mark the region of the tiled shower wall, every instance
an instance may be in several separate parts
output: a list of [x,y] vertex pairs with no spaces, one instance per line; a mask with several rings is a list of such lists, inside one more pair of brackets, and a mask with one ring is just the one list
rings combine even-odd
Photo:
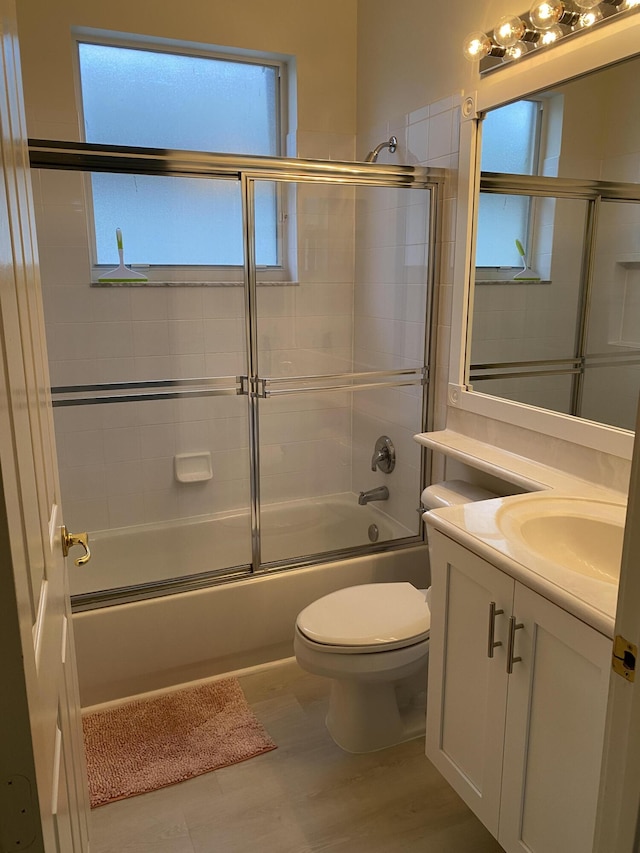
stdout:
[[[596,264],[590,324],[589,349],[590,353],[614,353],[624,359],[640,349],[640,203],[602,203],[599,215]],[[639,97],[636,77],[624,63],[607,71],[607,92],[602,104],[600,177],[605,181],[640,182],[640,122]],[[583,401],[583,416],[613,424],[630,429],[635,429],[638,391],[640,384],[640,365],[621,365],[616,367],[594,367],[587,369]]]
[[[244,372],[243,299],[240,287],[89,287],[90,267],[82,176],[75,173],[43,171],[34,173],[34,189],[52,385],[60,385],[239,374]],[[61,479],[67,522],[72,528],[98,530],[245,508],[249,501],[247,405],[243,397],[215,397],[186,400],[149,401],[56,408],[55,413]],[[263,374],[276,376],[350,369],[352,349],[353,265],[353,192],[301,188],[298,197],[298,286],[270,286],[259,289],[260,324],[258,334]],[[261,401],[262,497],[269,502],[349,490],[350,484],[350,403],[345,395],[326,394]],[[176,483],[173,467],[175,453],[203,451],[212,453],[213,478],[205,483]],[[324,137],[314,143],[338,159],[351,159],[354,139]]]
[[[358,251],[356,258],[354,353],[355,366],[381,370],[420,366],[424,356],[426,306],[424,284],[427,279],[427,238],[430,212],[420,191],[389,190],[357,208]],[[378,391],[364,392],[354,395],[354,436],[353,447],[354,491],[384,484],[389,487],[390,497],[386,510],[413,532],[419,529],[420,448],[413,439],[421,419],[421,394],[416,386]],[[366,130],[358,139],[359,157],[393,134],[399,139],[396,154],[383,150],[378,162],[431,166],[448,171],[457,169],[459,133],[459,97],[450,97]],[[453,248],[455,213],[455,185],[445,179],[442,195],[441,228],[436,248],[437,265],[435,269],[438,359],[444,356],[444,367],[431,366],[431,381],[444,388],[448,358],[453,276]],[[390,475],[370,471],[370,462],[377,436],[385,434],[391,438],[397,450],[397,467]],[[444,396],[437,394],[434,420],[436,427],[444,425]]]
[[[391,369],[420,366],[423,359],[426,305],[428,210],[424,191],[369,188],[361,190],[301,184],[297,193],[298,286],[270,286],[258,288],[259,327],[258,336],[262,375],[278,377],[366,369]],[[235,287],[90,287],[82,176],[74,173],[40,171],[34,177],[52,385],[240,374],[244,372],[243,293]],[[221,397],[64,407],[55,409],[62,486],[68,522],[74,527],[95,531],[245,508],[249,502],[247,413],[244,398]],[[260,400],[261,478],[262,499],[268,503],[364,489],[387,481],[392,497],[383,509],[411,530],[416,530],[420,479],[419,450],[412,437],[421,425],[421,399],[418,387],[352,394],[331,392]],[[438,105],[431,120],[441,129],[429,139],[428,109],[406,117],[399,162],[450,163],[445,151],[457,137],[456,113],[451,102]],[[174,477],[174,454],[205,451],[212,453],[213,479],[204,483],[179,484]],[[376,437],[389,433],[398,451],[398,465],[390,479],[369,469]],[[444,215],[452,218],[451,201],[445,202]],[[358,251],[354,258],[354,210]],[[424,157],[429,144],[435,156]]]

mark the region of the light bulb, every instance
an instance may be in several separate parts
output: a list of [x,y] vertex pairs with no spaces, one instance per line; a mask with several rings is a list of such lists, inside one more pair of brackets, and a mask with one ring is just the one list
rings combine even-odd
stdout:
[[539,44],[543,46],[549,45],[554,43],[563,37],[564,33],[562,29],[559,25],[554,25],[542,33]]
[[573,0],[575,6],[583,10],[590,10],[598,6],[603,0]]
[[485,33],[479,31],[470,34],[465,40],[463,47],[464,57],[470,61],[477,61],[489,55],[492,49],[493,45],[490,39]]
[[496,25],[493,32],[495,42],[499,45],[508,48],[517,43],[522,37],[526,30],[526,25],[518,16],[505,16],[500,19]]
[[532,25],[538,29],[545,30],[559,23],[565,10],[561,0],[542,0],[542,2],[536,2],[530,9],[529,15]]
[[579,18],[575,25],[575,29],[584,29],[589,27],[602,20],[603,14],[599,8],[593,8],[580,14]]
[[503,57],[503,61],[508,61],[518,59],[528,52],[528,45],[520,40],[506,49],[505,56]]
[[569,26],[573,26],[577,23],[580,16],[580,12],[567,10],[564,4],[561,0],[542,0],[536,3],[530,8],[529,17],[532,25],[539,30],[546,30],[555,25],[560,24],[565,24]]
[[637,8],[640,4],[640,0],[624,0],[620,8],[622,10]]

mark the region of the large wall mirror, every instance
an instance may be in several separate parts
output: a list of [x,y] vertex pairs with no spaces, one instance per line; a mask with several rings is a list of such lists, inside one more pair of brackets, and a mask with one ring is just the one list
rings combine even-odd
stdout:
[[477,392],[625,429],[634,429],[640,383],[640,86],[640,58],[633,58],[487,112],[481,123],[481,180],[476,214],[474,280],[470,320],[468,384]]

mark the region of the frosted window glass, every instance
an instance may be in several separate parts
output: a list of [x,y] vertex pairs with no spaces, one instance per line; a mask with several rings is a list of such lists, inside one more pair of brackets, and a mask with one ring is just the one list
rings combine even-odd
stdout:
[[482,147],[481,170],[485,171],[515,174],[533,174],[535,170],[534,155],[535,157],[537,118],[539,107],[537,103],[530,101],[520,101],[487,113],[482,126]]
[[[125,244],[125,259],[128,264],[242,266],[244,261],[241,190],[238,181],[99,173],[92,176],[97,257],[97,264],[117,264],[118,258],[115,237],[116,227],[122,228]],[[276,222],[277,212],[275,184],[261,181],[255,187],[256,231],[256,264],[264,266],[277,265]]]
[[[533,174],[537,172],[536,145],[539,105],[531,101],[520,101],[489,112],[483,120],[481,171],[514,174]],[[476,266],[521,266],[521,260],[514,243],[517,238],[527,249],[529,224],[530,198],[525,196],[514,196],[481,194],[479,201]]]
[[[81,43],[79,49],[85,133],[88,142],[134,146],[273,156],[279,155],[278,72],[275,67],[222,59],[181,55],[137,49]],[[162,265],[243,265],[242,216],[238,184],[219,180],[102,174],[92,176],[97,264],[111,263],[115,259],[115,227],[123,228],[127,262]],[[258,265],[278,265],[277,200],[274,184],[262,183],[256,186],[256,258]]]
[[527,239],[530,197],[481,193],[479,197],[476,256],[476,267],[485,267],[507,266],[514,267],[522,266],[521,259],[515,245],[516,238],[526,247]]

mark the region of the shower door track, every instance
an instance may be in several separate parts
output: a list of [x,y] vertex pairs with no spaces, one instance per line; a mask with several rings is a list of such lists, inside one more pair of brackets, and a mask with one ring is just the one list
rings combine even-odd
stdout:
[[[35,139],[28,140],[31,168],[226,179],[241,183],[243,210],[245,324],[247,374],[239,376],[52,387],[53,407],[205,396],[240,395],[248,397],[249,425],[251,543],[252,562],[189,576],[76,595],[72,600],[75,611],[176,593],[273,572],[414,546],[424,542],[424,531],[408,537],[263,563],[261,553],[260,508],[260,461],[258,400],[288,394],[343,390],[353,391],[423,384],[421,432],[431,428],[434,390],[428,367],[435,357],[437,305],[435,249],[444,170],[422,167],[178,151]],[[256,181],[268,181],[390,187],[430,191],[427,274],[427,316],[425,320],[425,346],[423,367],[414,369],[360,372],[297,377],[261,377],[258,372],[257,291],[255,254],[254,187]],[[430,451],[421,448],[422,487],[426,486],[431,462]]]

